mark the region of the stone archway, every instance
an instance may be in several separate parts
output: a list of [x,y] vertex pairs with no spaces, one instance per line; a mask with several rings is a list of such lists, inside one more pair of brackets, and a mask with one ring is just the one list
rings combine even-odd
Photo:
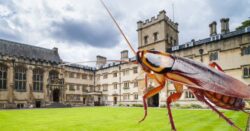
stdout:
[[53,102],[59,102],[60,98],[59,100],[60,96],[60,90],[58,89],[54,89],[52,93],[53,97]]
[[151,107],[159,107],[159,93],[156,94],[148,99],[148,106]]

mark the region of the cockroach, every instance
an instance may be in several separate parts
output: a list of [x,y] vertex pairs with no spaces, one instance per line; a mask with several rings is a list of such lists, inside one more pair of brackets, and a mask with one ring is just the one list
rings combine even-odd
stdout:
[[[145,84],[147,87],[147,77],[155,80],[159,85],[146,93],[143,97],[144,113],[144,117],[139,122],[144,121],[147,115],[147,99],[154,95],[158,93],[164,88],[165,84],[168,80],[173,82],[176,92],[168,97],[166,101],[167,108],[172,130],[176,130],[176,129],[170,107],[171,103],[177,101],[181,96],[183,92],[183,87],[186,86],[194,95],[199,101],[204,103],[214,111],[229,124],[239,130],[242,130],[234,124],[234,123],[218,110],[213,106],[215,105],[221,108],[230,110],[247,112],[244,110],[245,104],[246,106],[244,99],[250,99],[250,87],[238,80],[224,73],[221,67],[217,63],[213,62],[207,66],[200,62],[185,58],[177,56],[172,55],[168,53],[156,51],[144,50],[139,51],[135,52],[127,38],[105,4],[102,0],[100,0],[102,4],[112,19],[129,46],[136,56],[136,61],[146,73],[145,78]],[[214,105],[210,104],[213,103]]]

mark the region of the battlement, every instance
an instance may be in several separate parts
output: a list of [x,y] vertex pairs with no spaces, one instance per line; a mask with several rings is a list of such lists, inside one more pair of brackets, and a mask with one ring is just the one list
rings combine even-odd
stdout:
[[152,17],[150,18],[152,19],[147,19],[143,22],[144,21],[138,21],[137,23],[137,27],[139,31],[141,29],[147,27],[159,22],[160,21],[164,20],[171,26],[175,29],[178,30],[178,23],[173,22],[166,14],[166,12],[167,11],[163,10],[161,11],[160,11],[158,15],[155,17],[156,16]]

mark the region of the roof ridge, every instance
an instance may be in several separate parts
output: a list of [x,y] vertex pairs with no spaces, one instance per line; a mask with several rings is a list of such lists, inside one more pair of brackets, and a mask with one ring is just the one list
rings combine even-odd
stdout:
[[46,50],[53,51],[53,49],[50,49],[42,47],[31,45],[19,42],[17,42],[9,40],[1,39],[0,37],[0,41],[8,42],[9,44],[13,44],[20,45],[29,46],[35,48]]

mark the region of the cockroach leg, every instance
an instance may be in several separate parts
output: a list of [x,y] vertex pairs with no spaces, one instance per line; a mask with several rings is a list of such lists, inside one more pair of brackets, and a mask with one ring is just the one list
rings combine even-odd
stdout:
[[199,94],[200,93],[195,93],[196,97],[199,97],[197,98],[201,100],[206,104],[214,111],[218,114],[219,114],[219,116],[225,120],[228,124],[236,128],[237,130],[242,131],[239,127],[238,127],[228,118],[222,113],[219,111],[206,100],[203,95]]
[[170,105],[171,103],[176,101],[181,97],[182,93],[183,92],[177,92],[171,95],[167,98],[167,106],[169,118],[171,124],[172,130],[176,131],[174,130],[176,130],[173,119]]
[[149,98],[154,95],[160,92],[164,87],[165,83],[161,84],[157,87],[147,92],[143,97],[144,111],[144,116],[139,122],[139,123],[143,121],[144,121],[147,116],[147,98]]
[[222,66],[220,66],[215,62],[213,62],[209,64],[209,66],[214,68],[220,71],[224,72],[221,67]]

